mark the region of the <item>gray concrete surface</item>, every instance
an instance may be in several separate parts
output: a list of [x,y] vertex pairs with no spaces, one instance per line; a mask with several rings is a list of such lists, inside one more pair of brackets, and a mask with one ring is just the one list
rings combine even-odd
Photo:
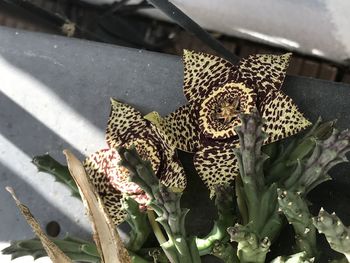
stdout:
[[[182,65],[179,57],[55,36],[14,30],[0,27],[0,223],[0,245],[5,246],[9,240],[28,238],[32,236],[31,231],[19,214],[8,193],[3,189],[7,185],[13,186],[21,200],[30,207],[33,213],[44,225],[51,220],[59,221],[63,233],[67,232],[84,237],[88,236],[90,229],[84,215],[80,202],[70,197],[68,191],[49,177],[36,171],[30,161],[32,156],[49,152],[59,160],[63,160],[61,152],[64,148],[71,148],[81,157],[106,146],[103,138],[109,110],[109,98],[114,97],[133,105],[145,113],[156,110],[163,114],[167,114],[185,102],[182,92]],[[314,120],[320,115],[327,119],[339,118],[338,127],[347,129],[350,125],[350,86],[343,84],[305,78],[287,77],[283,89],[292,97],[310,119]],[[214,216],[212,203],[207,199],[205,189],[193,171],[190,155],[181,155],[189,175],[190,185],[184,196],[184,204],[192,209],[189,222],[189,231],[204,234],[209,227]],[[335,177],[334,188],[338,185],[350,186],[350,179],[342,173],[348,171],[349,166],[344,165],[331,173]],[[330,197],[321,193],[315,195],[318,201],[327,201]],[[0,256],[0,262],[8,262],[10,258]],[[337,211],[337,204],[330,202],[333,211]],[[343,193],[349,195],[345,189]]]

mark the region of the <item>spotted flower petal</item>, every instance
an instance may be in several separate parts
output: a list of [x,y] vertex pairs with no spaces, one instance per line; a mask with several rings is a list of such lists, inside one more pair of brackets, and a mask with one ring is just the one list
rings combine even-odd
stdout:
[[[175,160],[164,163],[165,167],[164,169],[168,172],[164,174],[163,174],[160,181],[166,186],[170,188],[174,191],[176,192],[180,192],[184,190],[187,186],[187,182],[185,174],[182,165],[178,159],[175,159]],[[171,160],[173,157],[169,155],[165,159]],[[166,152],[166,154],[168,153],[170,152]]]
[[154,125],[152,125],[152,129],[154,130],[154,134],[157,134],[158,144],[160,149],[159,154],[160,152],[162,162],[159,171],[158,176],[163,184],[168,187],[175,191],[182,191],[186,188],[187,184],[186,176],[183,168],[178,158],[177,153],[173,144],[169,143],[169,140],[165,133],[162,133],[161,130]]
[[120,224],[125,219],[126,215],[125,211],[123,210],[121,201],[124,193],[118,187],[123,181],[126,183],[122,190],[132,195],[134,194],[139,195],[141,192],[137,185],[134,185],[127,180],[127,171],[118,165],[118,161],[116,158],[118,154],[116,150],[104,149],[92,155],[85,160],[83,164],[86,172],[105,205],[108,212],[115,224]]
[[280,90],[285,77],[286,73],[291,57],[291,52],[283,55],[259,55],[251,55],[247,58],[241,60],[237,72],[237,77],[236,81],[245,83],[256,91],[260,100],[263,100],[266,95],[272,90]]
[[211,55],[203,53],[184,50],[183,58],[184,66],[184,93],[189,102],[193,100],[197,100],[207,96],[207,95],[213,87],[218,87],[226,83],[232,79],[232,72],[236,71],[236,67],[229,62],[221,58]]
[[140,155],[145,160],[149,160],[155,173],[163,184],[178,191],[182,191],[186,186],[186,177],[182,166],[177,157],[176,148],[168,138],[159,128],[142,117],[141,113],[130,106],[112,99],[111,102],[111,112],[106,133],[106,137],[109,149],[100,150],[86,159],[84,165],[91,180],[103,198],[104,202],[114,221],[117,223],[122,222],[124,213],[121,209],[121,199],[123,195],[128,195],[133,198],[139,203],[142,209],[148,201],[148,197],[142,189],[136,184],[129,182],[129,172],[124,168],[119,165],[120,157],[116,149],[118,147],[129,147],[134,146]]
[[239,172],[237,160],[233,150],[240,146],[238,140],[233,143],[226,144],[225,146],[208,146],[196,152],[194,156],[194,164],[197,172],[200,177],[206,186],[209,188],[211,196],[214,194],[216,185],[223,185],[232,183]]
[[199,141],[199,137],[198,118],[192,104],[189,104],[182,106],[174,112],[163,118],[156,112],[152,112],[144,117],[149,120],[159,128],[160,132],[164,134],[170,141],[170,143],[180,150],[188,152],[193,152],[200,147]]
[[262,117],[265,121],[263,128],[268,135],[267,139],[263,142],[265,144],[271,143],[296,134],[311,125],[311,124],[303,115],[298,109],[298,107],[293,103],[292,99],[280,91],[275,91],[268,93],[265,99],[262,103],[260,111]]
[[154,172],[156,173],[160,170],[161,160],[162,160],[161,156],[159,152],[159,147],[157,147],[156,143],[154,140],[139,138],[134,138],[136,139],[132,139],[125,143],[121,145],[120,146],[129,148],[133,146],[135,147],[139,155],[145,160],[149,160],[151,163]]
[[147,126],[140,112],[128,105],[120,102],[114,99],[111,99],[111,110],[107,126],[106,133],[106,141],[110,148],[117,147],[126,142],[130,140],[135,138],[137,134],[142,134],[145,130]]
[[[122,146],[127,147],[134,145],[142,158],[146,160],[150,160],[152,164],[154,172],[158,175],[161,180],[170,171],[166,170],[170,167],[178,167],[174,170],[181,171],[177,176],[171,179],[170,175],[167,180],[162,182],[166,185],[170,185],[179,188],[183,187],[186,181],[184,172],[177,158],[175,149],[176,149],[175,140],[169,136],[165,136],[158,127],[145,119],[139,111],[128,105],[113,99],[111,101],[111,111],[106,132],[106,139],[109,147],[114,148]],[[160,166],[160,162],[173,164],[169,167],[164,165]],[[177,181],[181,181],[181,185],[175,185]]]
[[157,117],[159,126],[173,141],[181,150],[195,152],[194,162],[198,173],[208,187],[212,190],[213,185],[222,183],[231,182],[239,170],[233,154],[233,148],[237,146],[237,136],[234,129],[241,124],[237,113],[249,113],[256,107],[266,121],[264,128],[269,135],[264,144],[279,140],[296,133],[310,125],[290,99],[280,91],[290,59],[291,54],[279,55],[253,55],[241,60],[237,67],[222,59],[208,54],[184,51],[184,92],[189,104],[182,107],[164,118]]

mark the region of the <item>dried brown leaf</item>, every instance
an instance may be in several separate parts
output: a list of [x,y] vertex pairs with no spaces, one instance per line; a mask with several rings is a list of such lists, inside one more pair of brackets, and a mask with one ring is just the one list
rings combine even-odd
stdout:
[[122,242],[113,222],[109,216],[103,203],[89,179],[81,162],[68,150],[64,150],[63,153],[65,154],[67,161],[69,170],[77,185],[85,207],[86,208],[93,226],[94,238],[95,242],[100,254],[102,263],[131,263],[130,257]]
[[51,241],[41,228],[39,223],[34,217],[27,206],[23,205],[20,201],[15,194],[14,190],[10,187],[6,187],[6,189],[12,196],[15,201],[17,206],[20,210],[22,214],[35,233],[40,239],[45,250],[50,258],[53,262],[54,263],[73,263],[73,261],[61,251],[61,249]]

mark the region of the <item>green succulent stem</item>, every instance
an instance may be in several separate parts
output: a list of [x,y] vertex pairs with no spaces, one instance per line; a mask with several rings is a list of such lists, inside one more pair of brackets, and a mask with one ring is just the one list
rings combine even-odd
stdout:
[[46,155],[36,156],[32,159],[32,163],[38,168],[39,172],[42,172],[47,173],[51,175],[55,178],[55,180],[67,186],[70,190],[72,194],[72,196],[76,197],[80,199],[81,198],[79,192],[79,191],[74,180],[73,179],[70,174],[67,166],[63,165],[57,161],[48,154],[44,154]]
[[166,239],[158,223],[156,220],[155,214],[153,210],[149,210],[148,208],[147,213],[147,215],[151,226],[154,234],[158,241],[158,242],[160,245],[166,242]]
[[208,235],[203,238],[196,238],[196,244],[199,251],[200,255],[213,254],[213,250],[216,245],[222,241],[228,241],[229,237],[227,232],[227,228],[231,226],[236,222],[236,218],[234,202],[233,197],[233,190],[230,186],[218,185],[215,190],[215,205],[217,209],[218,213],[218,218],[214,221],[214,225]]
[[323,121],[320,117],[317,121],[309,131],[309,132],[300,139],[296,138],[296,145],[290,153],[287,159],[286,164],[288,166],[292,166],[290,165],[296,164],[297,160],[303,159],[309,155],[313,150],[315,145],[318,140],[325,140],[331,136],[335,125],[336,121],[321,122]]
[[[81,239],[69,236],[66,236],[64,239],[52,238],[51,239],[67,256],[75,262],[100,263],[101,259],[99,255],[95,244]],[[4,254],[11,255],[13,259],[24,256],[32,256],[35,260],[39,258],[47,256],[46,252],[42,245],[41,241],[37,238],[25,240],[12,241],[10,246],[3,249],[2,252]],[[149,263],[151,262],[131,251],[129,253],[133,263]]]
[[149,161],[142,160],[134,147],[129,148],[131,149],[119,148],[118,151],[122,159],[121,164],[129,170],[130,174],[130,180],[140,186],[148,195],[150,199],[147,205],[152,209],[153,209],[157,216],[156,220],[163,228],[167,234],[168,240],[160,244],[164,252],[172,263],[197,263],[201,262],[199,253],[194,237],[187,236],[185,225],[185,218],[188,212],[188,209],[183,209],[180,205],[181,193],[174,192],[159,182],[159,180],[154,173],[151,165]]
[[237,242],[237,254],[240,262],[265,262],[266,257],[272,240],[276,237],[282,224],[281,219],[277,212],[278,207],[277,198],[277,188],[276,184],[266,185],[263,168],[264,163],[267,157],[261,150],[262,144],[266,137],[262,130],[262,121],[256,110],[252,114],[248,115],[241,114],[241,126],[237,127],[236,132],[238,134],[240,142],[240,147],[235,153],[238,161],[240,172],[239,178],[236,183],[236,194],[239,200],[238,204],[241,214],[244,214],[243,225],[238,224],[228,229],[232,241]]
[[301,192],[295,192],[287,191],[282,189],[278,189],[278,200],[280,209],[286,217],[289,223],[293,226],[295,233],[295,237],[297,249],[296,253],[304,251],[307,257],[312,258],[318,258],[319,254],[317,249],[316,238],[316,229],[313,224],[311,215],[308,208],[306,201],[301,194]]
[[326,238],[332,249],[341,253],[346,257],[350,263],[350,227],[346,227],[335,213],[330,214],[322,209],[321,209],[317,217],[313,217],[313,223],[320,233],[325,235]]
[[234,225],[236,226],[231,227],[227,230],[231,237],[231,241],[234,241],[238,243],[237,248],[237,257],[239,258],[239,262],[243,263],[254,262],[259,263],[265,262],[266,256],[269,250],[271,244],[268,238],[261,239],[258,235],[254,233],[254,229],[251,224],[245,226],[238,224]]
[[280,256],[277,258],[271,261],[270,263],[313,263],[315,262],[314,258],[309,258],[306,252],[303,251],[289,256]]
[[347,162],[346,153],[350,151],[350,133],[348,129],[341,132],[335,129],[334,129],[331,135],[326,139],[317,141],[311,154],[307,160],[298,160],[297,165],[295,169],[288,179],[284,181],[283,185],[285,189],[291,190],[295,192],[301,192],[305,195],[322,182],[332,179],[327,173],[335,165],[343,162]]
[[240,262],[236,254],[236,250],[231,244],[227,242],[215,241],[213,245],[213,248],[211,254],[222,260],[223,262],[228,263],[240,263]]
[[[298,250],[303,251],[309,257],[318,256],[316,245],[316,232],[311,222],[307,204],[304,198],[306,194],[319,184],[331,178],[326,174],[330,168],[339,163],[347,161],[345,155],[350,149],[350,132],[346,130],[341,132],[333,128],[334,122],[322,123],[318,121],[311,131],[301,139],[293,139],[285,149],[282,144],[281,147],[271,146],[264,149],[276,159],[266,161],[266,157],[261,151],[261,146],[265,136],[261,129],[262,123],[256,111],[250,115],[241,115],[242,125],[236,129],[240,142],[240,149],[237,149],[236,155],[240,170],[240,175],[236,181],[236,192],[238,204],[242,217],[242,225],[238,224],[228,230],[231,236],[231,240],[238,242],[237,252],[241,262],[264,262],[266,254],[271,243],[277,236],[284,223],[277,210],[278,206],[285,214],[287,218],[293,225],[296,235]],[[279,205],[277,201],[277,186],[286,190],[279,190]],[[287,198],[281,193],[288,193]]]
[[320,117],[310,130],[310,131],[301,138],[295,137],[289,139],[290,141],[287,147],[285,147],[284,142],[278,142],[264,146],[264,151],[270,156],[270,160],[265,164],[267,164],[264,170],[266,175],[266,183],[269,184],[276,182],[280,188],[284,181],[288,179],[295,169],[295,167],[301,159],[303,160],[308,158],[314,149],[317,142],[318,141],[326,140],[331,135],[334,128],[335,121],[322,122]]
[[147,213],[140,211],[139,205],[136,201],[131,198],[126,196],[122,199],[123,207],[127,213],[126,222],[130,225],[131,229],[129,233],[129,238],[125,245],[128,250],[136,252],[141,249],[144,244],[149,236],[151,232],[150,223],[149,225]]

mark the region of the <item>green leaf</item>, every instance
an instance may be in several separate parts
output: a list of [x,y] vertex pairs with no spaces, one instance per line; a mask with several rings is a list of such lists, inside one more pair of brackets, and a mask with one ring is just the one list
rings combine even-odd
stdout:
[[79,191],[74,181],[69,172],[68,167],[61,164],[53,158],[48,154],[44,154],[46,155],[36,156],[32,159],[32,163],[38,168],[39,172],[42,172],[47,173],[53,176],[57,182],[63,183],[65,185],[71,190],[72,196],[76,197],[80,199],[80,196]]

